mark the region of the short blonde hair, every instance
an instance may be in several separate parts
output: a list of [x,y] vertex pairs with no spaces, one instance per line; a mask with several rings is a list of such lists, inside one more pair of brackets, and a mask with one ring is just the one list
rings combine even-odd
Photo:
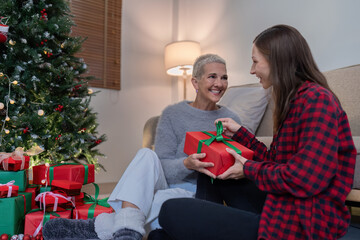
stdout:
[[201,78],[204,72],[204,65],[208,64],[209,63],[220,63],[225,65],[226,68],[226,63],[224,59],[219,56],[215,54],[205,54],[200,56],[195,60],[195,62],[193,68],[192,76],[195,78]]

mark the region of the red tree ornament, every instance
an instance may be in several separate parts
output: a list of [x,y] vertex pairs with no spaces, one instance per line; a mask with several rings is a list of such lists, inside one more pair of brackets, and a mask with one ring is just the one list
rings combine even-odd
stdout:
[[0,43],[5,43],[7,40],[7,35],[9,27],[10,26],[6,25],[0,23]]
[[0,238],[2,240],[8,240],[9,238],[10,237],[6,234],[2,234]]

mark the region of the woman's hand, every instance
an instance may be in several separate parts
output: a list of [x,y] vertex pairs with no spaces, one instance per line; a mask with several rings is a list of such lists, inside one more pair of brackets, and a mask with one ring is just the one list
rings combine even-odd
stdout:
[[236,153],[233,149],[227,148],[226,147],[227,152],[229,152],[235,159],[235,161],[233,165],[222,174],[218,176],[217,177],[217,178],[222,180],[233,179],[240,179],[244,178],[243,166],[247,160],[247,159]]
[[220,118],[215,121],[215,125],[218,121],[221,121],[223,126],[224,134],[229,137],[232,137],[238,130],[238,129],[242,126],[233,120],[234,119],[228,118]]
[[211,177],[212,178],[216,178],[216,176],[208,170],[206,168],[215,166],[214,165],[214,163],[210,162],[202,162],[201,159],[202,159],[207,155],[204,153],[197,153],[189,155],[185,160],[184,158],[184,164],[186,168],[200,172],[205,174]]

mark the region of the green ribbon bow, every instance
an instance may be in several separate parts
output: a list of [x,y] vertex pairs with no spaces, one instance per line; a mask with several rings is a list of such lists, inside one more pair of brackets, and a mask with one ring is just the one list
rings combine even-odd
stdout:
[[51,166],[50,166],[49,170],[49,174],[50,186],[54,177],[54,168],[58,166],[67,165],[83,165],[85,169],[84,176],[84,180],[83,185],[87,184],[88,178],[88,165],[84,164],[74,163],[62,163],[58,164],[55,165]]
[[[52,215],[56,217],[60,217],[61,216],[57,213],[52,211],[53,212],[44,212],[43,219],[43,226],[44,226],[46,222],[50,220],[50,216]],[[28,214],[31,213],[35,212],[39,212],[39,211],[43,212],[43,210],[39,208],[35,209],[33,209],[28,212]],[[25,216],[24,217],[25,219]]]
[[99,187],[96,183],[92,183],[95,187],[95,198],[94,198],[90,195],[86,193],[84,193],[84,203],[87,204],[92,204],[89,209],[88,212],[88,218],[94,218],[95,209],[96,205],[98,205],[109,208],[110,206],[108,202],[107,203],[108,197],[103,199],[98,199],[99,191]]
[[[240,149],[237,148],[228,142],[229,141],[235,141],[233,140],[228,138],[224,138],[222,134],[223,132],[223,126],[221,121],[218,121],[216,125],[216,130],[217,128],[216,135],[216,136],[208,132],[204,131],[201,132],[211,137],[212,138],[208,139],[200,140],[198,146],[197,153],[201,153],[201,151],[203,143],[208,146],[215,141],[224,143],[226,145],[236,151],[237,154],[241,154],[242,153]],[[213,183],[214,179],[212,177],[211,179],[211,183]]]
[[198,146],[197,153],[201,153],[201,151],[203,143],[208,146],[215,141],[220,142],[222,142],[229,147],[236,151],[237,154],[241,154],[242,153],[240,149],[237,148],[228,142],[229,141],[235,141],[233,140],[228,138],[224,138],[222,134],[223,132],[223,126],[221,121],[218,121],[216,125],[216,130],[217,128],[216,134],[217,134],[216,136],[208,132],[204,131],[201,132],[203,133],[211,137],[212,138],[201,140],[200,139]]

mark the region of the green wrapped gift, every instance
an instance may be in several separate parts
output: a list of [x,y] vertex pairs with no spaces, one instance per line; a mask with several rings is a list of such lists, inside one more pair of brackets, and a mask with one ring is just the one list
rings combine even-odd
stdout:
[[19,171],[0,171],[0,184],[5,184],[9,182],[10,181],[15,180],[14,186],[15,185],[19,186],[19,191],[20,191],[24,192],[27,187],[28,183],[28,179],[27,170],[23,170]]
[[51,191],[51,186],[48,186],[44,187],[46,186],[41,186],[40,189],[40,193],[47,192]]
[[8,198],[0,198],[0,233],[5,233],[9,235],[13,235],[23,233],[24,229],[24,222],[25,216],[31,209],[32,198],[32,194],[28,192],[19,192],[19,196]]

